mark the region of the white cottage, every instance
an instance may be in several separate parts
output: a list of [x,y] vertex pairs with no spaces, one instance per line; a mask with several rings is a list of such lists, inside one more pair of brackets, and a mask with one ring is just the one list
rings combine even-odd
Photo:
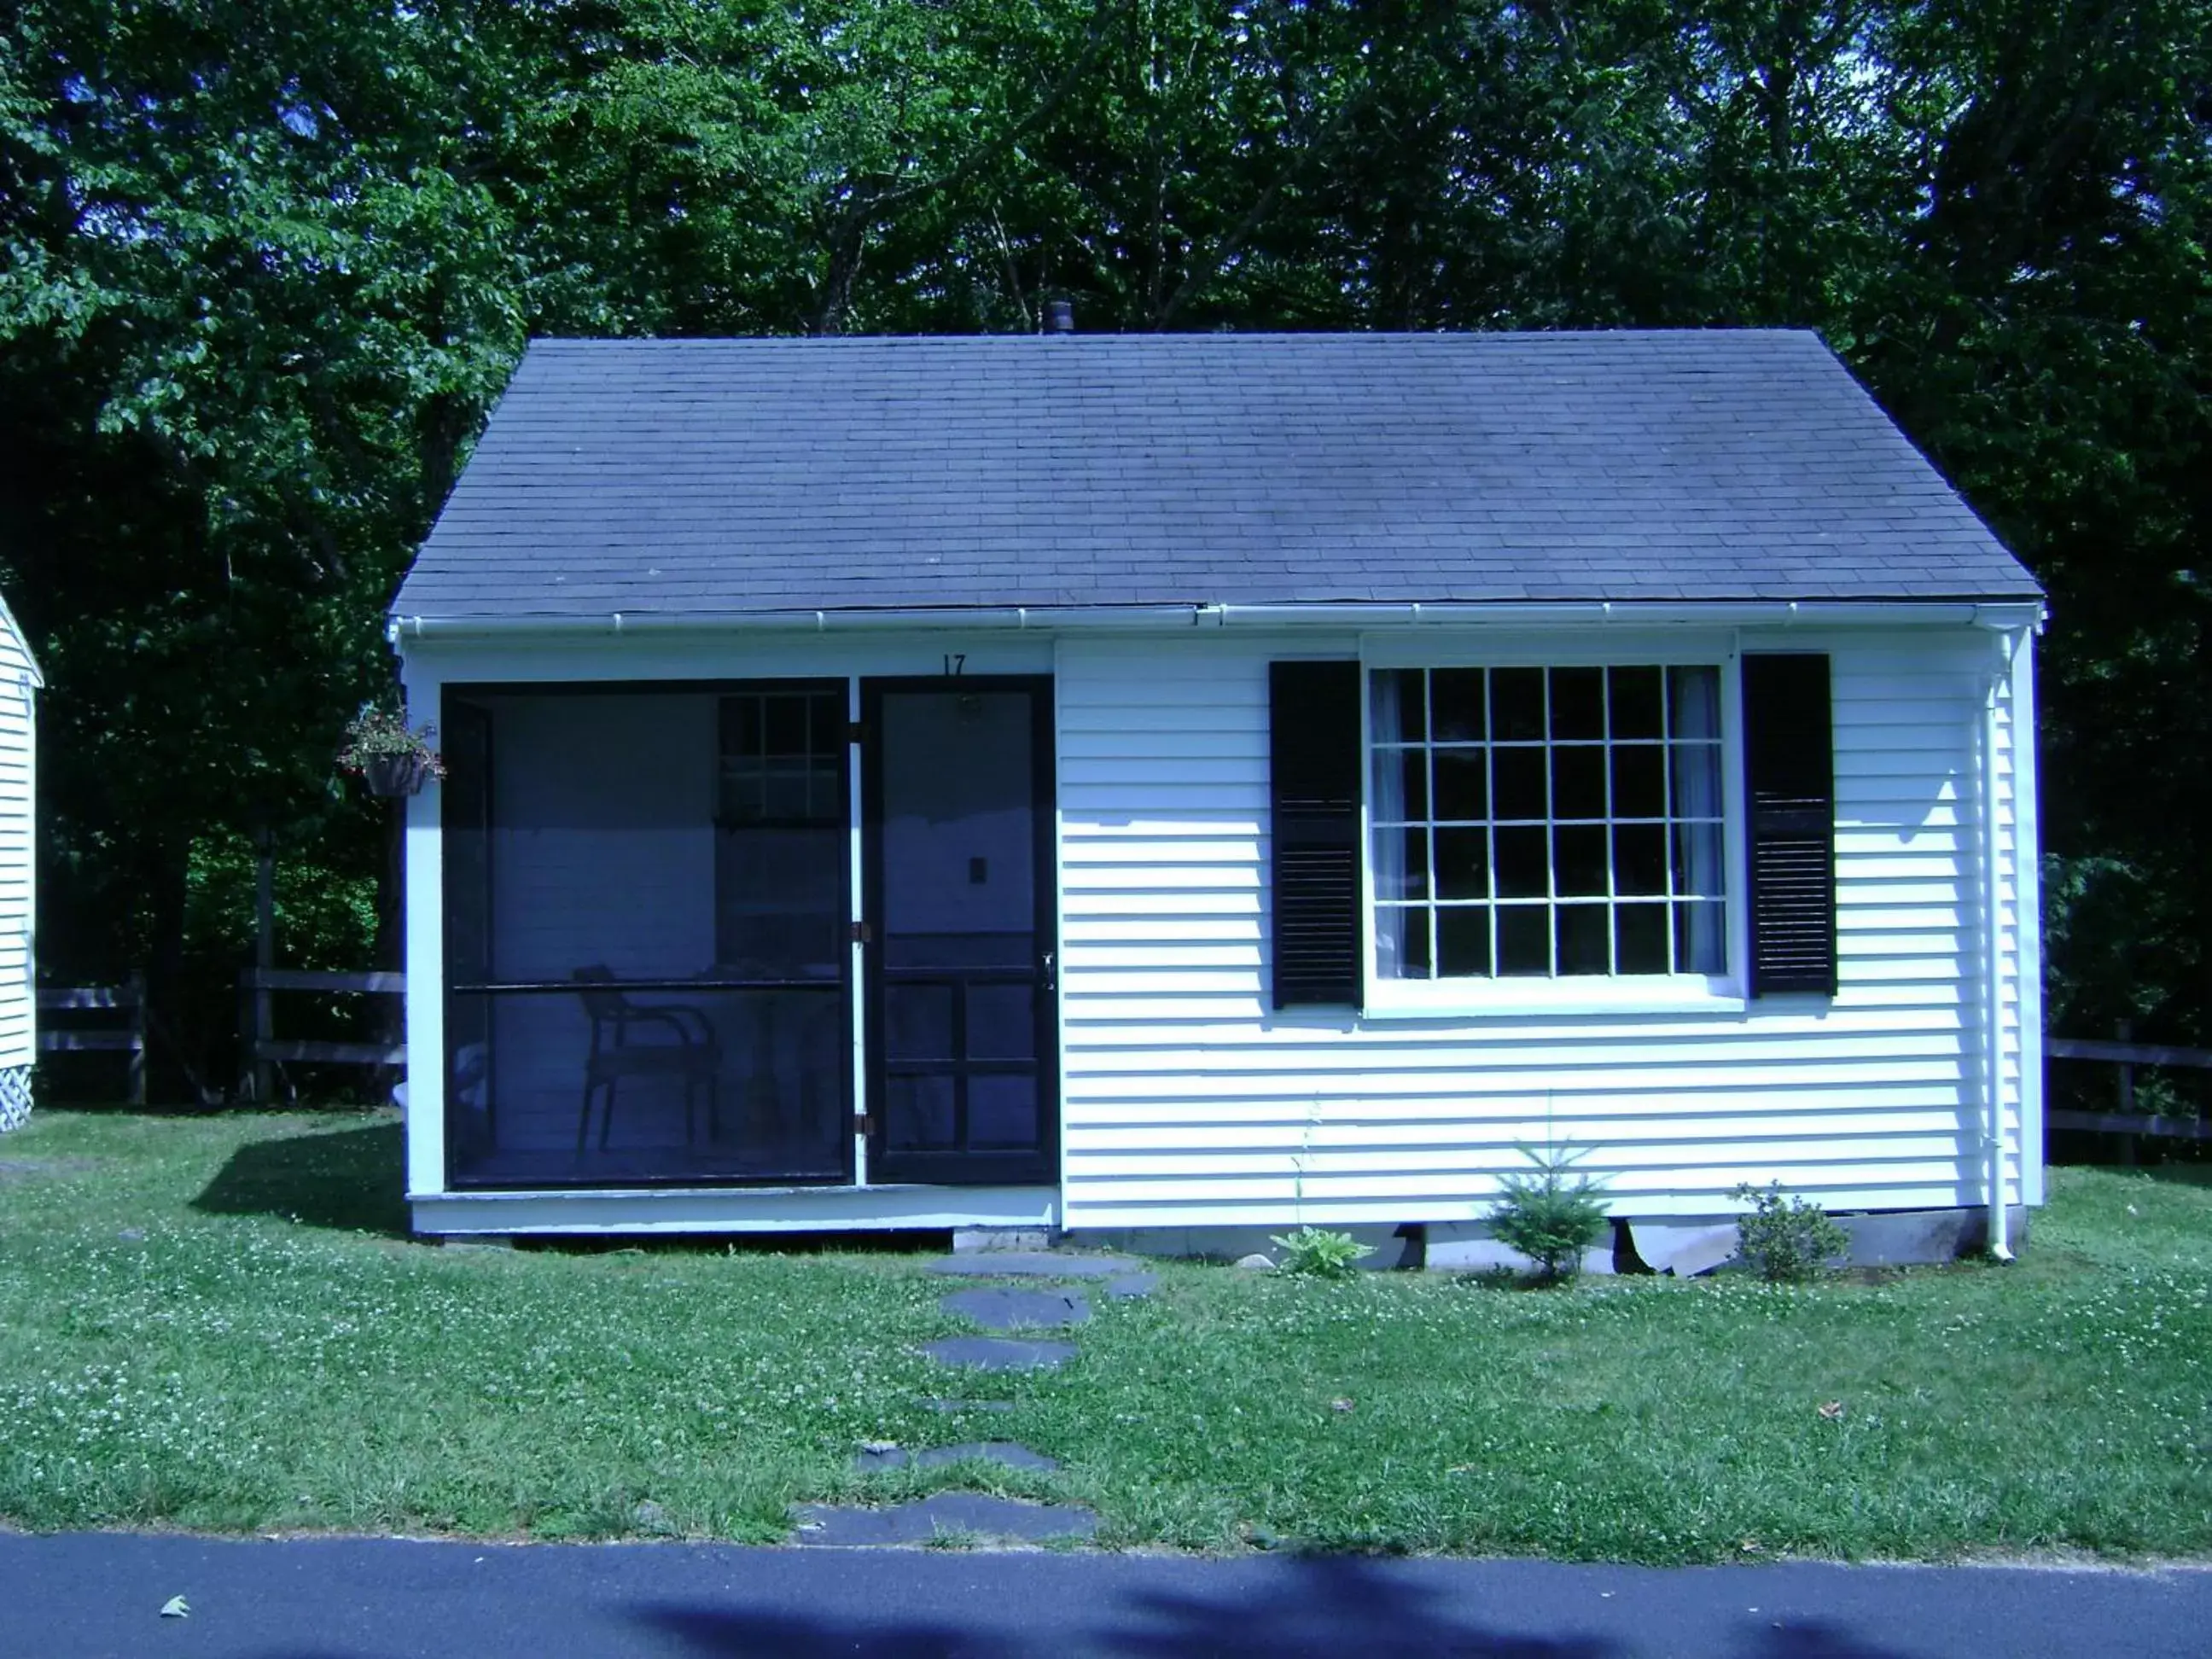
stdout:
[[542,342],[532,346],[390,615],[411,710],[437,722],[451,775],[413,800],[408,823],[409,1199],[426,1233],[982,1227],[1121,1231],[1476,1222],[1527,1142],[1571,1141],[1625,1218],[1727,1215],[1736,1182],[1776,1180],[1834,1210],[1986,1215],[2000,1248],[2043,1195],[2032,676],[2039,588],[1811,334],[1706,331],[1594,334]]
[[32,1107],[32,1070],[37,1059],[35,967],[35,695],[43,684],[39,667],[18,623],[3,599],[0,599],[0,1133],[20,1126]]

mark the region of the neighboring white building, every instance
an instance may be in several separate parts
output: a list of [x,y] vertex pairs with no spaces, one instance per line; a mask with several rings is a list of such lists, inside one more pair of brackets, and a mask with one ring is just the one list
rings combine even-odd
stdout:
[[411,709],[438,724],[451,775],[410,805],[409,1196],[422,1231],[719,1231],[969,1225],[1110,1230],[1477,1222],[1527,1142],[1572,1141],[1625,1218],[1725,1215],[1736,1182],[1777,1180],[1837,1211],[2014,1211],[2043,1200],[2032,672],[2037,586],[1809,334],[1714,332],[538,343],[531,350],[392,611]]
[[35,970],[35,830],[36,693],[43,684],[38,665],[11,611],[0,599],[0,1133],[21,1125],[31,1109],[31,1076],[37,1056]]

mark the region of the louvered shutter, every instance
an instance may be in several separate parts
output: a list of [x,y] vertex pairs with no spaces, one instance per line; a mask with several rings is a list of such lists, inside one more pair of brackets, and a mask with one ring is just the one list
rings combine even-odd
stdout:
[[1309,1005],[1357,1006],[1361,988],[1358,833],[1362,752],[1358,665],[1352,661],[1278,661],[1270,664],[1273,1001],[1277,1008]]
[[1746,654],[1741,662],[1749,826],[1751,992],[1753,996],[1787,993],[1833,994],[1837,988],[1833,747],[1830,659],[1825,653]]

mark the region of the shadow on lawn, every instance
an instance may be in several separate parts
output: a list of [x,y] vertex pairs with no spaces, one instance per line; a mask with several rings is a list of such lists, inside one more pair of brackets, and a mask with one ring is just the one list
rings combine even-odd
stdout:
[[[704,1659],[825,1659],[831,1655],[876,1659],[1010,1659],[1050,1647],[1160,1659],[1250,1654],[1277,1659],[1359,1659],[1363,1656],[1482,1656],[1488,1659],[1627,1659],[1647,1648],[1642,1637],[1630,1643],[1586,1634],[1536,1635],[1491,1629],[1450,1604],[1435,1586],[1391,1571],[1389,1564],[1363,1557],[1315,1555],[1277,1559],[1259,1573],[1234,1573],[1211,1593],[1117,1589],[1109,1577],[1099,1582],[1079,1636],[1046,1609],[1042,1629],[1007,1623],[996,1612],[981,1612],[973,1622],[917,1617],[891,1621],[729,1606],[653,1605],[635,1608],[633,1616]],[[1901,1659],[1832,1623],[1807,1621],[1786,1629],[1749,1629],[1723,1651],[1743,1659]],[[1562,1606],[1555,1621],[1570,1628],[1579,1620]]]
[[267,1215],[317,1226],[406,1238],[410,1235],[404,1192],[403,1127],[394,1121],[357,1127],[279,1137],[249,1143],[238,1149],[191,1206],[202,1212],[222,1215]]

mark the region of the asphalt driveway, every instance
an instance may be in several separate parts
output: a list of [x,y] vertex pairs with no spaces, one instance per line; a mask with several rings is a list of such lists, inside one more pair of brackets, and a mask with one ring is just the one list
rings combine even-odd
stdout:
[[[760,1549],[696,1545],[520,1546],[355,1539],[234,1541],[160,1534],[0,1535],[0,1656],[175,1656],[177,1659],[563,1658],[615,1655],[688,1659],[813,1656],[1079,1656],[1498,1655],[1518,1659],[1921,1659],[1921,1656],[2202,1656],[2212,1651],[2212,1572],[1778,1565],[1665,1570],[1514,1562],[1267,1557],[1223,1561],[1134,1554]],[[190,1616],[162,1618],[161,1606],[180,1595]]]

